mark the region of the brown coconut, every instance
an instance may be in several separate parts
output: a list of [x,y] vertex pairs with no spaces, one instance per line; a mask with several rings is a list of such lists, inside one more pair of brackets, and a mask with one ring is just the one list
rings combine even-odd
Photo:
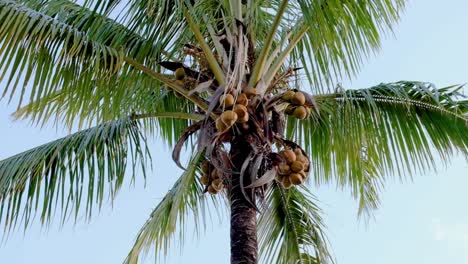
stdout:
[[238,118],[237,114],[233,111],[232,110],[228,110],[223,113],[222,112],[221,116],[220,116],[223,122],[227,127],[231,127],[237,120]]
[[257,95],[257,91],[256,88],[250,87],[248,89],[247,87],[244,91],[245,95],[246,93],[247,98],[250,98],[256,95]]
[[294,148],[294,153],[296,154],[296,158],[298,158],[298,157],[303,155],[303,154],[300,148],[296,148],[295,150]]
[[218,193],[218,191],[211,185],[209,186],[208,187],[208,191],[210,194],[214,194],[213,195]]
[[205,174],[201,176],[200,179],[201,183],[204,185],[208,185],[209,183],[209,177]]
[[204,160],[201,165],[201,168],[202,172],[207,173],[209,172],[210,164],[211,163],[207,160]]
[[304,181],[307,177],[307,173],[304,171],[302,171],[297,174],[300,174],[302,177]]
[[176,80],[183,80],[185,77],[185,72],[184,68],[177,68],[174,73]]
[[297,91],[291,99],[291,103],[297,106],[301,106],[305,104],[305,97],[303,93],[299,91],[298,93]]
[[233,95],[228,93],[222,96],[221,96],[220,100],[220,104],[225,107],[228,108],[232,107],[234,104],[234,99]]
[[290,167],[292,171],[297,173],[298,172],[302,171],[304,168],[304,164],[301,162],[297,160],[293,162],[292,162],[290,166]]
[[294,152],[292,150],[288,149],[286,150],[284,150],[280,152],[280,155],[283,156],[287,163],[289,164],[296,160],[296,156]]
[[303,182],[303,178],[301,174],[297,173],[292,173],[291,175],[290,173],[289,179],[290,177],[290,182],[295,185],[298,185],[302,183]]
[[304,167],[308,167],[310,164],[310,163],[307,157],[303,155],[296,155],[296,160],[302,162],[304,165]]
[[290,166],[284,163],[281,163],[278,167],[278,173],[282,175],[287,175],[291,173],[291,171]]
[[216,179],[214,180],[213,180],[212,184],[211,184],[216,191],[219,191],[224,187],[223,182],[221,179]]
[[301,120],[306,118],[308,114],[308,113],[305,107],[303,106],[299,106],[295,108],[293,115],[297,118]]
[[220,175],[219,176],[219,171],[215,169],[213,169],[211,173],[211,179],[213,180],[218,179]]
[[245,106],[241,104],[236,104],[233,111],[237,114],[238,117],[237,122],[240,123],[244,123],[248,121],[249,119],[249,114],[248,114],[246,106]]
[[246,95],[247,94],[242,93],[240,94],[239,94],[238,98],[237,96],[236,104],[240,104],[246,106],[248,105],[248,99]]
[[285,101],[290,101],[295,94],[295,92],[291,90],[288,90],[282,94],[282,99]]

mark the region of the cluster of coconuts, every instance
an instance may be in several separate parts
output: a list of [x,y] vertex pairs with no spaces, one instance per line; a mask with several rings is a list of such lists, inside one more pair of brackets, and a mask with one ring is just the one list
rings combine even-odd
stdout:
[[205,160],[201,165],[202,175],[200,178],[201,183],[206,186],[207,186],[207,191],[211,194],[216,194],[220,192],[224,187],[222,172],[213,167],[209,161]]
[[224,94],[220,97],[220,107],[223,111],[221,115],[216,119],[216,127],[219,132],[224,132],[230,128],[236,123],[243,124],[249,121],[249,114],[247,108],[249,104],[249,100],[257,94],[256,88],[248,88],[236,95],[236,93],[232,91]]
[[285,188],[287,189],[294,185],[298,185],[304,182],[307,177],[310,167],[310,163],[308,159],[302,152],[299,148],[295,149],[296,150],[288,149],[283,150],[278,153],[284,158],[284,162],[280,163],[278,167],[276,180]]
[[292,90],[288,90],[282,94],[282,99],[285,101],[290,103],[286,109],[285,112],[287,115],[291,115],[301,120],[307,118],[310,114],[310,109],[305,104],[306,100],[305,96],[302,92],[298,91],[296,92]]

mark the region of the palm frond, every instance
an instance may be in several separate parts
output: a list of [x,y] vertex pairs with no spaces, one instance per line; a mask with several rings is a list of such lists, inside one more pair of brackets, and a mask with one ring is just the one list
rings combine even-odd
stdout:
[[46,1],[40,0],[15,0],[15,1],[54,19],[71,26],[84,34],[90,39],[94,41],[123,52],[126,56],[139,61],[151,67],[156,67],[156,64],[164,52],[162,45],[157,45],[153,42],[136,33],[126,26],[107,16],[110,10],[101,10],[100,12],[87,8],[69,0],[50,0]]
[[[311,157],[313,174],[317,183],[336,181],[339,186],[350,186],[354,195],[360,199],[361,212],[378,206],[378,193],[383,183],[383,176],[397,176],[401,179],[420,173],[424,173],[448,162],[456,152],[468,155],[468,100],[458,91],[463,87],[457,86],[438,89],[428,83],[403,81],[395,83],[381,84],[368,89],[354,90],[338,90],[334,94],[314,96],[321,113],[312,113],[312,117],[299,123],[292,119],[288,120],[288,136],[303,142]],[[439,156],[443,164],[434,164],[435,156]]]
[[206,216],[204,211],[206,207],[207,199],[203,194],[204,189],[197,176],[199,168],[198,167],[202,157],[202,152],[193,156],[187,169],[152,212],[149,218],[139,232],[135,242],[124,263],[138,263],[139,258],[146,256],[152,246],[154,249],[156,261],[162,252],[165,255],[173,242],[172,239],[175,234],[177,229],[179,229],[179,236],[178,243],[183,244],[186,219],[189,215],[193,216],[197,232],[204,227],[199,225],[204,225]]
[[268,193],[265,200],[267,208],[260,215],[258,222],[258,229],[261,258],[263,263],[320,263],[324,264],[333,262],[328,247],[328,243],[323,230],[324,229],[323,220],[320,215],[320,210],[316,203],[314,196],[304,187],[285,189],[274,183]]
[[[93,91],[94,96],[88,102],[88,104],[82,104],[77,107],[73,107],[78,99],[79,95],[60,91],[48,97],[43,97],[38,101],[32,102],[18,109],[13,115],[15,119],[25,119],[29,120],[36,125],[44,125],[52,120],[56,126],[66,125],[69,126],[73,125],[77,115],[85,116],[80,121],[79,127],[95,122],[106,122],[128,116],[132,115],[153,117],[158,117],[167,113],[178,113],[182,112],[191,113],[195,110],[193,104],[181,98],[179,98],[172,92],[166,90],[150,89],[146,89],[142,86],[135,86],[135,89],[128,89],[120,91],[100,91],[98,88]],[[143,122],[149,122],[153,124],[144,127],[151,128],[156,128],[160,135],[170,146],[178,139],[183,131],[190,123],[190,119],[174,115],[163,118],[151,119],[152,120],[144,119]],[[112,100],[106,103],[101,102],[103,97],[110,96],[115,95]]]
[[[3,46],[0,50],[0,81],[8,76],[3,96],[9,94],[10,100],[16,95],[20,96],[19,105],[24,101],[35,102],[32,112],[36,112],[38,117],[46,119],[59,110],[61,114],[66,116],[65,124],[70,126],[76,120],[83,122],[87,120],[106,121],[127,116],[138,106],[130,103],[129,97],[141,94],[147,95],[153,92],[161,94],[161,83],[130,65],[123,63],[124,49],[119,49],[108,46],[104,41],[118,42],[108,31],[116,28],[118,33],[119,25],[109,22],[103,18],[84,16],[81,22],[87,25],[89,20],[98,21],[88,27],[82,25],[76,22],[72,23],[67,20],[67,15],[72,15],[76,13],[67,13],[62,17],[58,7],[51,4],[40,7],[41,12],[10,0],[0,0],[0,19],[4,22],[0,28],[0,42]],[[53,99],[56,104],[60,105],[60,109],[49,106],[47,101]],[[132,100],[141,105],[142,97]],[[96,28],[92,32],[87,29],[92,26]],[[98,31],[105,32],[96,36]],[[87,30],[83,32],[80,28]],[[146,102],[145,107],[150,103]]]
[[47,224],[54,219],[54,214],[60,211],[62,222],[72,215],[78,217],[84,201],[86,204],[85,216],[90,218],[94,206],[100,208],[107,192],[112,202],[123,181],[129,160],[134,175],[136,168],[140,165],[145,176],[145,164],[150,155],[145,146],[145,139],[137,122],[129,118],[104,124],[75,133],[0,161],[0,220],[7,230],[14,228],[18,222],[23,221],[25,229],[38,212],[42,224]]
[[[15,93],[20,81],[20,77],[24,76],[23,87],[33,79],[31,97],[37,99],[55,90],[59,85],[65,87],[72,85],[79,88],[75,74],[83,78],[81,85],[88,84],[93,81],[98,83],[101,78],[108,81],[109,77],[118,72],[122,63],[121,59],[117,51],[100,43],[92,41],[85,33],[79,31],[71,26],[14,1],[6,0],[0,0],[0,18],[3,22],[0,31],[0,38],[3,45],[1,50],[2,60],[0,65],[2,69],[1,78],[2,80],[8,72],[10,77],[3,95]],[[24,96],[23,90],[20,96]]]
[[405,5],[405,0],[377,1],[370,0],[358,1],[296,0],[298,12],[303,16],[298,20],[310,28],[293,53],[291,60],[292,67],[297,67],[301,63],[313,88],[322,91],[338,78],[345,77],[354,77],[366,57],[377,51],[380,47],[381,35],[388,30],[392,31],[392,25],[399,20],[399,16]]

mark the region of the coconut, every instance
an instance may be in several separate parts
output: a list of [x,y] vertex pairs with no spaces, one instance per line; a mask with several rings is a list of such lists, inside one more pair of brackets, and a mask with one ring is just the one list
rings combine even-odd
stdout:
[[179,80],[183,80],[185,77],[185,72],[184,68],[177,68],[174,73],[176,79]]
[[228,128],[224,122],[223,122],[221,117],[218,117],[216,120],[216,127],[219,132],[223,132]]
[[244,91],[245,95],[246,93],[247,98],[250,98],[256,95],[257,95],[257,91],[256,88],[250,87],[248,89],[247,87]]
[[307,113],[307,117],[309,117],[311,115],[311,111],[310,107],[305,106],[307,107],[305,107]]
[[245,106],[241,104],[236,104],[233,110],[237,115],[238,117],[238,119],[245,117],[247,114],[248,116],[248,114],[246,106]]
[[290,105],[288,105],[285,110],[285,114],[289,115],[293,115],[294,113],[295,108],[296,110],[296,106]]
[[296,155],[296,160],[302,162],[304,164],[304,168],[305,167],[309,166],[310,163],[307,157],[303,155]]
[[303,181],[303,176],[298,173],[292,173],[291,175],[290,173],[289,179],[290,177],[290,182],[295,185],[298,185],[302,183]]
[[216,191],[220,191],[224,186],[223,181],[221,179],[218,179],[214,180],[211,184]]
[[278,173],[282,175],[287,175],[291,173],[291,171],[290,166],[284,163],[281,163],[278,167]]
[[285,101],[290,101],[295,94],[295,92],[291,90],[288,90],[282,94],[282,99]]
[[208,185],[209,183],[209,177],[205,174],[201,176],[200,179],[201,183],[204,185]]
[[220,175],[219,174],[218,170],[214,169],[213,169],[211,173],[211,179],[213,180],[218,179]]
[[231,110],[227,110],[220,116],[222,120],[227,127],[231,127],[237,120],[238,118],[237,114],[233,111]]
[[296,148],[295,150],[294,148],[294,153],[296,154],[296,158],[298,158],[298,156],[303,156],[303,154],[300,148]]
[[300,174],[303,180],[305,180],[307,177],[307,173],[305,171],[301,171],[297,174]]
[[249,115],[245,106],[240,104],[236,104],[233,111],[238,115],[237,123],[246,123],[249,119]]
[[232,107],[234,104],[234,99],[233,95],[228,93],[222,96],[221,96],[220,100],[220,104],[227,108]]
[[207,173],[209,172],[210,162],[208,160],[204,160],[201,165],[201,168],[202,172]]
[[210,194],[214,194],[213,195],[218,193],[218,191],[211,185],[209,186],[208,187],[208,191]]
[[296,92],[293,97],[292,97],[290,101],[291,101],[291,103],[295,105],[300,106],[304,105],[305,101],[305,97],[303,93],[299,91],[300,92]]
[[284,188],[289,189],[292,185],[292,181],[291,183],[290,178],[286,176],[287,177],[284,177],[281,181],[282,184]]
[[238,98],[237,96],[236,104],[240,104],[246,106],[248,105],[248,99],[245,93],[240,93],[242,94],[239,94]]
[[296,160],[296,156],[294,152],[292,150],[288,149],[286,150],[280,152],[280,153],[284,158],[288,164],[291,163]]
[[238,118],[237,123],[243,124],[244,123],[245,123],[249,121],[249,116],[247,113],[244,117],[240,118]]
[[302,171],[304,168],[304,164],[301,162],[297,160],[293,162],[292,162],[290,166],[290,167],[292,171],[297,173],[298,172]]
[[303,106],[298,106],[294,111],[293,115],[297,118],[301,120],[306,118],[308,114],[307,115],[307,111],[305,107]]

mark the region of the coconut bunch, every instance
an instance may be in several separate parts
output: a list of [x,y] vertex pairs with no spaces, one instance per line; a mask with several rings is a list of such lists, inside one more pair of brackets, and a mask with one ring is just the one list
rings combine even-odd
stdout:
[[216,120],[216,127],[219,132],[224,132],[231,128],[235,123],[244,124],[249,121],[249,111],[248,113],[249,102],[257,93],[255,88],[246,88],[243,92],[238,93],[233,89],[226,93],[221,96],[219,102],[219,108],[221,112],[219,116]]
[[[184,67],[179,67],[174,71],[175,83],[183,87],[188,90],[191,90],[196,86],[197,82],[194,78],[191,77],[186,74],[186,69],[182,68]],[[174,91],[174,95],[179,98],[180,98],[184,97],[179,93]]]
[[299,147],[293,150],[291,149],[286,149],[279,152],[280,156],[283,158],[283,162],[278,165],[276,179],[283,187],[287,189],[294,185],[298,185],[303,183],[306,179],[308,175],[310,168],[310,163],[308,158]]
[[200,182],[205,186],[205,191],[206,191],[211,194],[214,195],[218,193],[223,190],[224,186],[223,177],[223,173],[219,170],[214,167],[208,160],[206,160],[202,162],[201,167],[202,174],[200,178]]
[[306,97],[304,93],[300,91],[287,90],[287,91],[282,94],[282,100],[288,103],[289,103],[285,111],[285,114],[293,116],[301,120],[302,120],[310,116],[310,108],[306,103]]

